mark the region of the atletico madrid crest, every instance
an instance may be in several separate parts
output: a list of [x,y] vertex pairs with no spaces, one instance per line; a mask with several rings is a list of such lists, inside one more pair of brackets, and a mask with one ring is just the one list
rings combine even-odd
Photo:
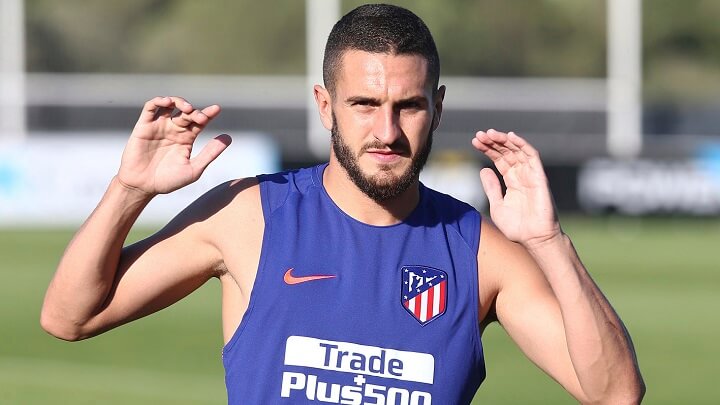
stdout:
[[401,298],[403,306],[407,312],[413,316],[423,326],[434,319],[440,316],[445,312],[447,300],[447,273],[441,270],[423,266],[404,266],[401,268],[402,276],[402,287]]

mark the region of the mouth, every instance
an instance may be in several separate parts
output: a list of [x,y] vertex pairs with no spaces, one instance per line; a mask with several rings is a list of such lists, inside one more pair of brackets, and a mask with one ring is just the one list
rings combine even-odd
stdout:
[[407,154],[406,152],[401,150],[383,149],[376,149],[370,148],[363,153],[367,154],[377,161],[386,164],[393,163],[406,156]]

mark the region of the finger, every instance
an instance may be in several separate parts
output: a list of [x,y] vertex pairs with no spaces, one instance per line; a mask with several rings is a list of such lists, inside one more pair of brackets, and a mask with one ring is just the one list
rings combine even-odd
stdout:
[[512,131],[507,134],[507,141],[505,144],[506,147],[514,152],[521,152],[521,148],[522,144],[521,144],[524,140]]
[[513,155],[514,162],[526,163],[529,159],[528,155],[522,150],[523,143],[527,144],[522,138],[518,136],[513,132],[509,132],[507,135],[507,140],[504,145]]
[[180,112],[176,112],[175,114],[170,117],[171,122],[177,126],[184,128],[186,128],[190,126],[194,121],[191,119],[190,114],[188,114]]
[[500,204],[501,204],[503,199],[502,194],[501,186],[499,180],[497,176],[493,170],[489,168],[483,168],[480,172],[480,176],[482,185],[489,202],[491,208]]
[[200,111],[211,120],[220,114],[221,110],[220,106],[216,105],[211,105]]
[[195,133],[198,134],[215,118],[220,114],[221,110],[218,105],[212,105],[207,107],[200,111],[196,110],[194,118],[194,122],[190,125],[189,129]]
[[516,146],[523,154],[529,158],[539,158],[539,152],[528,142],[523,138],[513,132],[508,134],[510,142]]
[[195,110],[188,114],[183,112],[177,112],[173,115],[171,119],[174,124],[185,128],[196,127],[201,130],[211,119],[200,110]]
[[214,118],[220,114],[220,105],[212,105],[201,110],[193,110],[191,114],[181,113],[177,113],[175,117],[173,117],[173,122],[182,127],[186,127],[194,132],[199,133]]
[[220,107],[217,105],[212,105],[200,110],[194,110],[191,114],[179,113],[179,112],[173,117],[173,121],[176,125],[187,128],[194,133],[199,134],[211,120],[218,116],[221,111]]
[[544,173],[543,165],[538,150],[534,148],[531,144],[521,137],[516,134],[511,132],[509,135],[509,140],[514,145],[519,148],[518,156],[521,161],[528,164],[535,172]]
[[476,138],[486,147],[504,155],[508,154],[510,151],[505,145],[507,142],[507,134],[497,131],[493,129],[490,129],[484,132],[480,131],[476,134]]
[[491,128],[486,131],[487,134],[490,139],[499,144],[504,144],[507,140],[508,136],[507,133],[495,130],[496,129]]
[[168,97],[171,99],[175,108],[184,113],[191,113],[194,109],[191,103],[190,103],[185,99],[181,97],[173,96]]
[[179,114],[188,114],[192,112],[193,108],[191,104],[181,97],[173,96],[169,96],[168,99],[170,99],[170,106],[166,108],[160,109],[156,112],[156,118],[160,117],[164,117],[168,119],[171,119]]
[[232,138],[226,134],[221,134],[216,137],[205,145],[198,155],[191,159],[190,162],[193,168],[195,179],[199,178],[202,173],[212,161],[213,161],[232,143]]
[[155,97],[145,103],[142,109],[138,122],[152,122],[156,117],[158,111],[172,107],[172,100],[168,97]]
[[497,158],[501,158],[502,156],[494,147],[494,142],[490,138],[486,132],[482,131],[478,131],[475,136],[471,141],[474,147],[482,152],[487,155],[490,159],[494,160]]
[[513,146],[509,140],[508,134],[494,129],[490,129],[486,132],[493,143],[495,149],[502,154],[507,161],[510,166],[515,165],[518,161],[518,156],[516,156],[516,152],[520,149]]
[[511,132],[509,135],[511,141],[520,148],[519,155],[523,155],[523,160],[532,170],[536,175],[546,179],[545,169],[538,150],[534,148],[531,144],[521,137],[516,134]]
[[498,146],[495,141],[493,141],[487,133],[483,131],[478,131],[475,138],[472,139],[472,143],[474,147],[482,152],[490,159],[491,159],[500,172],[501,174],[506,172],[509,168],[511,164],[506,155],[505,155],[498,150]]

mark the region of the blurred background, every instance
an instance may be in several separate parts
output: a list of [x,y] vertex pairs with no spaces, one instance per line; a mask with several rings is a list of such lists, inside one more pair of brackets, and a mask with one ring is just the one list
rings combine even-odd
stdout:
[[[94,0],[0,0],[0,403],[114,403],[224,403],[218,284],[212,282],[176,306],[90,341],[72,344],[56,341],[39,330],[38,317],[43,293],[65,245],[78,225],[91,212],[117,168],[122,149],[143,103],[156,95],[181,95],[197,106],[219,103],[224,110],[206,131],[208,137],[223,132],[233,135],[234,143],[212,166],[198,183],[151,203],[130,238],[147,236],[203,192],[223,180],[318,163],[328,158],[328,134],[320,125],[311,93],[312,84],[319,83],[323,46],[329,28],[344,13],[364,2],[344,0],[279,0],[271,2],[216,0],[127,0],[119,3]],[[432,30],[441,56],[441,82],[447,86],[444,114],[422,182],[486,209],[486,201],[476,172],[489,163],[471,150],[469,140],[479,129],[513,130],[528,138],[541,152],[566,232],[570,234],[593,276],[621,315],[633,337],[648,388],[647,403],[719,403],[720,395],[714,384],[719,339],[720,226],[720,3],[716,0],[455,0],[442,2],[391,1],[417,12]],[[489,376],[476,397],[476,403],[573,403],[556,385],[527,361],[498,327],[490,327],[484,337]]]

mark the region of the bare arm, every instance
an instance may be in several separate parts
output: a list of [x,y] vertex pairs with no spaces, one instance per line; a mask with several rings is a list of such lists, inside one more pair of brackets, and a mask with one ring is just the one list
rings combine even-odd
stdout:
[[[159,97],[146,103],[126,147],[118,173],[112,180],[102,200],[68,245],[47,291],[41,314],[41,325],[50,333],[65,340],[76,340],[88,337],[162,308],[194,290],[211,276],[212,263],[217,255],[203,237],[201,222],[193,220],[193,209],[188,210],[163,231],[145,241],[124,249],[123,244],[131,227],[148,202],[157,194],[170,192],[196,181],[206,166],[221,153],[229,143],[229,137],[219,137],[208,145],[195,158],[189,159],[193,143],[206,124],[219,113],[219,107],[211,106],[201,111],[195,109],[181,98]],[[188,256],[190,245],[198,255]]]
[[490,224],[484,224],[479,260],[495,277],[498,283],[495,310],[497,318],[526,355],[566,388],[574,397],[584,403],[639,403],[644,393],[644,386],[630,338],[622,322],[583,266],[568,236],[562,233],[538,153],[523,139],[513,133],[507,134],[492,130],[476,134],[473,145],[492,159],[505,181],[508,191],[502,196],[498,179],[489,168],[481,172],[482,181],[490,202],[491,217],[497,228]]

